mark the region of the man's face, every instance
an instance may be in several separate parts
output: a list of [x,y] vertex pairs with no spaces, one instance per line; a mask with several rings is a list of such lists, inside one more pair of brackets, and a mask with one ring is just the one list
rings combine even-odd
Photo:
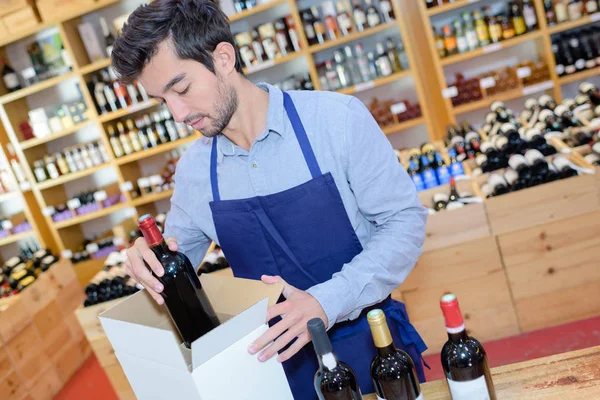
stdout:
[[205,137],[213,137],[221,133],[230,121],[237,108],[237,92],[222,78],[217,66],[215,75],[199,62],[192,60],[180,60],[172,49],[169,40],[165,40],[159,46],[157,52],[141,73],[139,80],[146,90],[149,96],[165,103],[177,122],[183,122],[202,132]]

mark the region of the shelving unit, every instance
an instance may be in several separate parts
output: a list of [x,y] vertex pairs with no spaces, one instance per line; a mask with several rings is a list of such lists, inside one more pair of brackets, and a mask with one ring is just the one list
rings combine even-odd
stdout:
[[[458,115],[482,109],[488,106],[495,101],[508,101],[513,100],[547,91],[558,101],[562,101],[561,86],[589,78],[600,74],[600,68],[596,68],[560,78],[556,73],[556,66],[554,56],[552,52],[552,35],[600,21],[600,13],[593,14],[576,21],[571,21],[548,28],[545,16],[543,0],[533,0],[538,22],[538,29],[511,39],[479,48],[473,51],[442,58],[438,56],[433,33],[432,17],[438,17],[442,15],[457,15],[463,7],[479,3],[479,0],[459,0],[452,3],[427,9],[424,1],[417,0],[421,24],[415,23],[411,27],[418,46],[428,48],[422,61],[422,67],[427,68],[423,63],[432,65],[431,71],[424,83],[429,89],[439,88],[431,91],[431,102],[440,105],[435,111],[441,111],[437,123],[438,140],[445,136],[444,128],[448,123],[456,124]],[[475,65],[484,56],[535,41],[540,56],[544,59],[548,66],[550,74],[550,81],[511,90],[473,102],[454,107],[450,98],[445,98],[444,91],[448,86],[445,79],[444,68],[459,63],[464,63],[468,66]],[[406,6],[409,0],[403,0]],[[422,36],[426,39],[419,41]]]
[[[134,223],[138,215],[137,207],[148,207],[151,203],[170,197],[172,191],[154,194],[133,200],[128,192],[123,192],[126,201],[88,214],[78,216],[59,222],[54,222],[48,212],[44,212],[51,206],[67,201],[66,184],[77,185],[77,181],[105,170],[116,174],[118,180],[111,185],[121,188],[125,181],[124,177],[136,163],[161,153],[189,144],[198,138],[198,134],[148,150],[117,159],[112,154],[109,140],[105,128],[106,124],[159,106],[158,102],[154,100],[140,103],[128,108],[103,115],[98,115],[91,95],[86,88],[85,76],[110,66],[110,58],[90,63],[77,30],[77,24],[81,22],[84,15],[118,3],[121,0],[101,0],[84,9],[70,8],[60,20],[44,22],[35,28],[12,37],[0,39],[0,48],[14,42],[31,36],[46,29],[56,27],[64,46],[73,64],[71,72],[36,84],[13,93],[0,95],[0,117],[2,121],[0,128],[0,142],[4,147],[7,143],[11,143],[27,178],[29,190],[23,193],[11,193],[0,196],[0,201],[7,201],[17,196],[22,196],[25,207],[24,213],[32,226],[32,231],[0,239],[0,246],[18,241],[31,236],[36,236],[42,245],[50,248],[55,252],[66,256],[71,251],[84,239],[82,224],[89,223],[119,212]],[[26,120],[29,107],[27,99],[71,79],[78,82],[88,109],[88,120],[57,133],[41,138],[22,140],[16,130],[19,121]],[[46,152],[45,146],[58,139],[68,137],[89,126],[97,129],[100,139],[110,154],[110,161],[91,168],[37,183],[31,167],[33,162]],[[270,4],[256,8],[245,15],[252,15],[280,4],[284,4],[287,0],[277,0]],[[86,268],[82,263],[75,266],[77,270]],[[96,265],[103,260],[93,260]]]

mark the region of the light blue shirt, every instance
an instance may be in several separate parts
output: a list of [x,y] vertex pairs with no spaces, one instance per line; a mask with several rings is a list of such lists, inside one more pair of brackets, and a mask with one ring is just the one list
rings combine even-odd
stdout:
[[[332,172],[351,223],[364,250],[327,281],[309,288],[308,292],[318,300],[327,315],[330,328],[336,322],[357,318],[363,308],[376,304],[386,298],[407,276],[414,266],[422,251],[427,213],[419,200],[413,183],[397,158],[391,145],[366,107],[356,98],[331,92],[313,91],[289,91],[304,126],[322,172]],[[221,199],[226,200],[263,196],[283,191],[304,183],[312,178],[283,105],[283,93],[277,88],[267,84],[257,85],[270,93],[266,128],[255,141],[249,151],[240,148],[223,135],[218,135],[218,180]],[[200,263],[211,241],[219,243],[209,205],[212,200],[209,171],[211,147],[211,139],[201,138],[186,151],[177,165],[175,177],[176,184],[166,224],[165,237],[175,236],[181,249],[195,266]],[[325,247],[314,251],[328,251]]]

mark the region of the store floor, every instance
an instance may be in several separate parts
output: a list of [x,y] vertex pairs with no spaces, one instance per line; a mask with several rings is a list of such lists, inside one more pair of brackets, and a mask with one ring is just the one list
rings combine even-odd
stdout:
[[[484,343],[492,367],[514,363],[593,346],[600,345],[600,317],[597,317],[504,339]],[[93,355],[73,377],[57,396],[55,400],[118,400],[101,366]],[[439,353],[425,357],[426,362],[431,366],[431,370],[426,370],[427,380],[433,380],[443,378],[443,374],[439,360]]]

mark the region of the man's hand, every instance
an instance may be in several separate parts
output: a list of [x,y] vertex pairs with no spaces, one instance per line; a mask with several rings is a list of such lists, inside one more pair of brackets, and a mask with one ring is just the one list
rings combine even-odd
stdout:
[[287,301],[269,307],[267,314],[267,322],[280,315],[282,320],[268,329],[264,334],[248,347],[249,354],[254,354],[263,350],[257,358],[261,361],[266,361],[283,348],[295,338],[298,338],[289,348],[277,357],[278,362],[283,362],[289,359],[311,340],[307,327],[307,322],[311,319],[316,317],[322,319],[326,326],[328,326],[328,319],[319,302],[311,295],[288,284],[281,277],[264,275],[260,278],[265,284],[284,283],[283,294]]
[[[156,276],[160,277],[164,275],[164,269],[153,252],[149,247],[144,238],[140,237],[135,241],[134,245],[127,250],[128,259],[126,263],[126,273],[137,282],[144,286],[158,304],[161,305],[165,302],[159,293],[164,289],[162,284],[153,276],[151,271],[146,265],[150,267]],[[177,251],[178,247],[175,238],[167,238],[166,242],[170,250]]]

